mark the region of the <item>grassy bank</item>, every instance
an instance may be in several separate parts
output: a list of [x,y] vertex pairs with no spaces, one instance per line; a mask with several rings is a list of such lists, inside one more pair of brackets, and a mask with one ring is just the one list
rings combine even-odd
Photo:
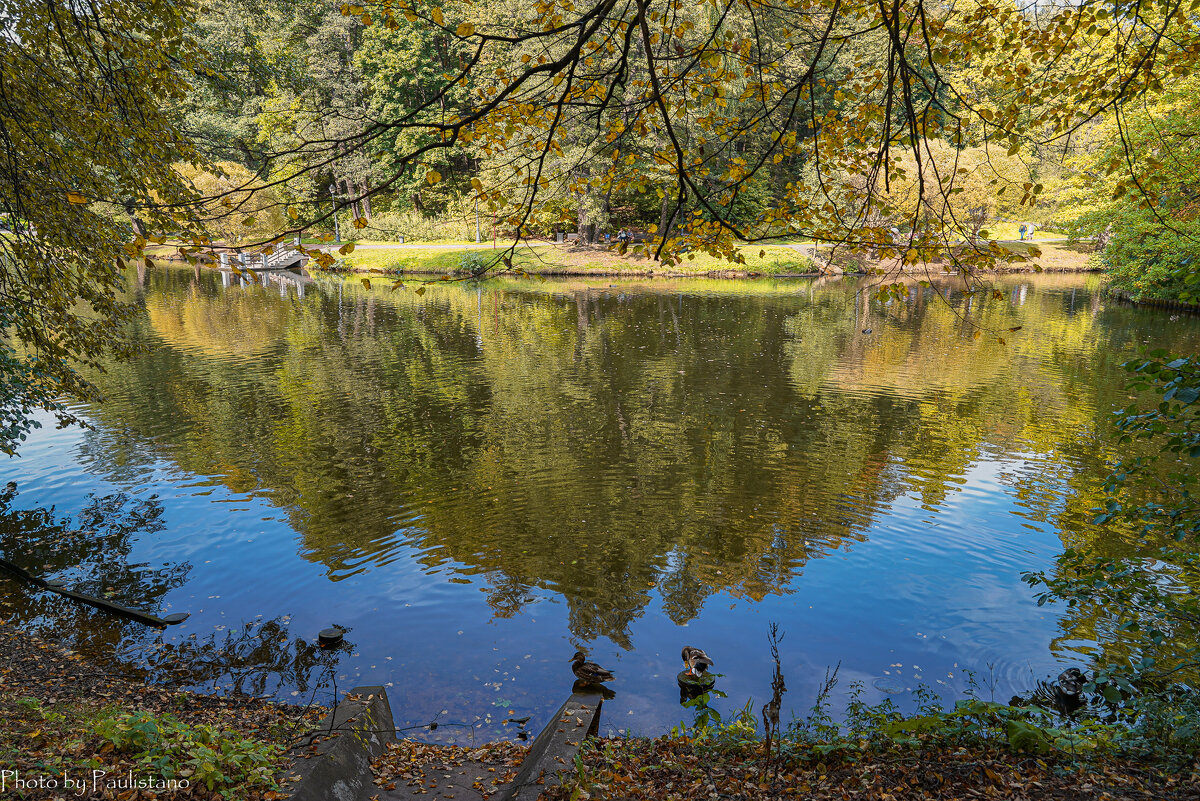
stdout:
[[[512,260],[513,267],[531,274],[546,275],[651,275],[673,277],[717,275],[735,277],[758,275],[805,274],[813,272],[811,261],[800,251],[793,248],[775,246],[743,249],[744,264],[735,264],[700,253],[687,254],[678,265],[665,266],[646,257],[632,254],[622,255],[613,249],[550,245],[534,247],[524,246],[517,249]],[[494,263],[504,251],[486,246],[457,249],[434,249],[365,247],[357,248],[343,259],[350,270],[406,273],[454,274]]]
[[0,797],[20,799],[117,799],[167,797],[178,800],[225,798],[250,801],[275,798],[277,771],[286,764],[285,747],[315,722],[323,710],[284,706],[249,697],[220,697],[168,690],[143,683],[137,676],[121,675],[113,666],[88,663],[76,654],[0,624],[0,645],[6,656],[0,679],[0,767],[4,789]]
[[[591,247],[537,243],[518,247],[512,257],[512,267],[529,274],[549,276],[716,277],[732,278],[813,275],[820,273],[807,254],[807,246],[792,247],[783,245],[745,246],[740,251],[745,263],[737,264],[702,253],[686,253],[679,264],[668,266],[640,254],[624,253],[601,246]],[[366,273],[452,275],[468,273],[484,267],[502,268],[498,261],[507,251],[487,244],[459,243],[397,243],[373,242],[357,244],[346,256],[332,250],[343,270]],[[1070,272],[1096,270],[1091,245],[1062,242],[1005,242],[1005,246],[1016,258],[999,272],[1024,272],[1033,270],[1035,264],[1045,272]],[[896,262],[873,262],[857,256],[838,256],[835,266],[848,272],[895,271]],[[147,247],[147,254],[156,259],[172,258],[177,252],[174,245]],[[829,256],[828,247],[817,252]]]
[[[546,245],[534,247],[521,247],[513,254],[513,267],[534,275],[696,277],[763,277],[816,274],[817,270],[803,250],[784,246],[746,247],[741,251],[746,263],[736,264],[701,253],[687,253],[678,265],[666,266],[643,256],[621,253],[603,248]],[[471,271],[494,263],[504,251],[487,247],[474,247],[458,249],[359,247],[343,258],[344,267],[350,271],[449,275]],[[1070,272],[1096,269],[1090,261],[1090,246],[1065,243],[1009,243],[1005,245],[1019,256],[1003,271],[1020,272],[1032,270],[1035,263],[1045,272]],[[843,266],[849,271],[866,271],[877,268],[888,270],[896,265],[859,261]],[[1034,255],[1035,244],[1041,254]]]

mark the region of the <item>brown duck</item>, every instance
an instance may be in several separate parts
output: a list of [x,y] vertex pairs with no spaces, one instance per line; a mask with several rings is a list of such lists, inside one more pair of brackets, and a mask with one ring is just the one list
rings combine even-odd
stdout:
[[684,646],[681,653],[681,656],[688,673],[695,676],[698,676],[706,672],[714,663],[704,650],[691,646]]
[[571,659],[573,674],[584,683],[593,684],[609,681],[615,678],[612,673],[595,663],[587,661],[583,652],[577,651]]

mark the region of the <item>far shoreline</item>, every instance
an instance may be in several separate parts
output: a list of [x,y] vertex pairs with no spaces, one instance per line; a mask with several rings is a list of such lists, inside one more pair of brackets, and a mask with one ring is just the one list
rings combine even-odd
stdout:
[[[743,280],[881,276],[894,280],[923,280],[961,277],[957,272],[940,272],[937,264],[925,264],[918,269],[898,264],[899,259],[872,262],[850,258],[814,269],[803,269],[811,266],[810,247],[786,245],[742,247],[748,265],[734,265],[704,254],[691,254],[677,265],[652,267],[640,264],[646,257],[624,255],[604,246],[591,248],[547,243],[520,244],[510,269],[497,264],[481,276],[577,277],[658,279],[701,278]],[[407,244],[395,246],[366,243],[345,243],[351,246],[343,253],[329,245],[314,246],[338,258],[335,269],[303,268],[314,274],[380,275],[401,278],[449,277],[454,280],[471,279],[474,270],[484,266],[491,260],[487,252],[504,253],[502,249],[476,245]],[[1062,242],[1004,243],[1022,248],[1037,246],[1041,252],[1037,258],[1038,270],[1026,252],[1014,251],[1017,258],[1004,267],[974,270],[973,274],[989,276],[1046,273],[1093,273],[1105,271],[1092,258],[1091,243]],[[160,245],[151,256],[175,262],[182,260],[173,247]],[[209,259],[201,259],[203,267],[220,268]],[[475,259],[469,268],[463,264],[467,259]]]

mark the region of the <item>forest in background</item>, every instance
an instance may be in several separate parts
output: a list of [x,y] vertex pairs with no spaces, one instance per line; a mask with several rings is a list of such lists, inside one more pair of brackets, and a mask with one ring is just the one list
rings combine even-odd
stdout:
[[[895,13],[910,23],[901,42],[889,41],[888,15],[836,12],[812,4],[667,6],[649,37],[659,61],[635,58],[637,39],[593,39],[579,54],[591,77],[546,70],[551,86],[580,83],[557,119],[540,119],[547,109],[530,107],[439,142],[453,122],[511,85],[530,64],[548,64],[555,51],[530,33],[517,42],[491,40],[529,12],[509,2],[457,2],[432,9],[385,3],[378,8],[301,0],[248,5],[220,0],[202,6],[195,26],[213,68],[192,76],[188,95],[178,108],[182,125],[213,167],[191,176],[205,194],[264,186],[246,206],[255,223],[243,227],[244,215],[224,215],[215,232],[224,239],[255,240],[289,227],[288,208],[326,232],[334,203],[343,208],[341,229],[350,240],[472,240],[480,207],[484,229],[545,235],[555,230],[578,231],[584,243],[627,226],[675,235],[656,255],[671,258],[672,245],[711,246],[727,257],[740,242],[819,238],[894,251],[908,260],[947,260],[936,246],[1026,222],[1081,238],[1098,238],[1101,260],[1121,287],[1140,297],[1180,297],[1194,287],[1196,131],[1197,79],[1179,62],[1140,88],[1134,103],[1111,104],[1045,128],[1073,93],[1085,108],[1129,87],[1086,84],[1091,62],[1112,64],[1098,76],[1110,82],[1129,63],[1193,42],[1148,39],[1133,19],[1095,4],[997,6],[991,20],[952,5]],[[679,83],[682,99],[658,122],[646,119],[635,89],[654,85],[648,63]],[[984,36],[997,46],[984,50],[936,48],[935,31],[952,46],[956,37]],[[596,94],[604,74],[625,79],[609,98]],[[695,161],[681,169],[670,163],[675,142]],[[1179,11],[1183,28],[1194,36],[1195,16]],[[820,162],[831,139],[838,159]],[[889,108],[892,81],[903,89]],[[913,18],[934,29],[913,31]]]

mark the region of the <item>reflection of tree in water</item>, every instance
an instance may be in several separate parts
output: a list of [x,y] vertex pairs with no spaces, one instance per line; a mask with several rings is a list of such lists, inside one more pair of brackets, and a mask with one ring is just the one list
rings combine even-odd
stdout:
[[[100,382],[111,399],[93,412],[99,432],[82,446],[89,468],[114,480],[135,480],[123,470],[151,454],[239,493],[252,493],[285,510],[300,539],[300,556],[325,565],[332,580],[409,558],[433,572],[448,565],[483,579],[495,615],[508,618],[549,591],[562,595],[575,638],[627,641],[630,624],[653,602],[680,624],[694,618],[715,592],[756,600],[786,590],[809,560],[863,539],[879,511],[909,493],[931,510],[945,504],[972,464],[997,452],[1065,453],[1071,469],[1052,482],[1072,486],[1071,498],[1097,482],[1109,444],[1099,424],[1123,395],[1101,359],[1117,360],[1149,329],[1124,324],[1125,311],[1077,315],[1060,294],[1037,291],[1004,300],[936,301],[928,289],[885,307],[843,281],[812,292],[739,290],[727,297],[680,286],[615,293],[591,288],[545,294],[522,283],[495,282],[480,290],[436,286],[425,294],[368,292],[355,281],[332,283],[287,303],[258,290],[220,289],[209,275],[194,289],[189,275],[153,273],[146,301],[157,338],[144,358],[111,366]],[[1023,502],[1053,517],[1058,491],[1046,492],[1045,470],[1006,477]],[[974,325],[995,331],[1021,325],[1029,334],[1009,343],[1015,358],[975,358]],[[272,347],[233,352],[222,338],[225,329]],[[1083,520],[1091,503],[1071,501],[1067,519]]]
[[[129,559],[137,536],[162,531],[164,507],[156,496],[135,500],[124,492],[98,497],[90,496],[76,520],[56,515],[54,507],[20,510],[12,508],[18,485],[10,482],[0,493],[0,552],[11,562],[44,579],[61,579],[74,589],[146,611],[158,611],[165,593],[183,584],[190,569],[189,563],[154,565]],[[97,610],[12,580],[14,602],[8,611],[11,622],[81,651],[108,649],[140,625],[112,617]]]
[[[74,602],[0,573],[10,590],[4,616],[8,623],[100,661],[114,669],[164,684],[191,688],[204,686],[236,693],[270,695],[287,688],[322,698],[332,690],[338,659],[353,648],[347,641],[327,650],[290,635],[284,618],[248,622],[234,630],[170,641],[172,630],[161,632]],[[164,506],[156,496],[135,500],[125,493],[91,497],[75,519],[57,516],[54,508],[13,509],[18,487],[10,482],[0,493],[0,555],[43,579],[61,579],[73,588],[147,611],[159,610],[164,595],[185,583],[190,567],[188,563],[153,565],[129,559],[137,537],[164,529]]]
[[526,604],[534,602],[536,598],[533,592],[533,585],[500,572],[496,572],[489,575],[489,583],[487,601],[497,618],[510,618],[518,614]]
[[292,638],[285,619],[279,617],[268,620],[244,622],[240,627],[199,637],[195,633],[178,642],[155,642],[148,647],[135,649],[135,665],[165,684],[219,689],[229,693],[269,696],[290,688],[303,695],[322,696],[335,690],[334,682],[339,659],[352,651],[353,645],[345,640],[334,648],[322,648],[301,638]]

